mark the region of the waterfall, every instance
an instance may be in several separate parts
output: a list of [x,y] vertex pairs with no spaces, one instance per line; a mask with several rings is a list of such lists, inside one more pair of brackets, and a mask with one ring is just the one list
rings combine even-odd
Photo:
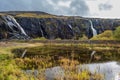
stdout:
[[8,26],[12,32],[16,32],[17,31],[13,31],[15,30],[11,27],[15,25],[11,22],[8,22],[7,18],[4,16],[1,17],[7,22]]
[[71,30],[72,30],[72,27],[69,23],[68,25]]
[[68,24],[68,26],[70,30],[70,31],[74,37],[74,33],[75,34],[71,25],[72,24]]
[[44,34],[42,28],[40,26],[40,30],[41,32],[43,38],[44,36]]
[[[2,16],[2,17],[6,22],[8,26],[12,32],[13,35],[14,33],[14,37],[15,36],[19,34],[20,36],[24,36],[25,39],[27,37],[28,39],[28,36],[24,30],[16,20],[15,18],[9,15],[5,16]],[[17,32],[15,29],[15,28],[19,30]],[[25,36],[26,36],[26,37],[25,38]]]
[[[44,37],[44,33],[42,27],[40,26],[40,30],[42,37]],[[39,25],[41,24],[39,21]]]
[[91,29],[92,29],[93,35],[94,36],[98,35],[97,34],[97,32],[93,26],[93,24],[91,20],[89,20]]
[[[6,22],[14,24],[10,26],[14,26],[20,30],[21,34],[26,35],[24,36],[28,36],[24,30],[16,20],[14,17],[8,15],[7,17],[8,21]],[[8,23],[8,25],[9,25],[9,24]]]

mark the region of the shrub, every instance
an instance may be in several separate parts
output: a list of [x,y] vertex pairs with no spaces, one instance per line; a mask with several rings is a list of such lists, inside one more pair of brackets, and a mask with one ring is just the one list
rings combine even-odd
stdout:
[[85,35],[84,35],[80,38],[78,39],[80,40],[88,40],[88,37]]
[[6,60],[7,61],[2,61],[0,64],[0,80],[27,80],[30,78],[20,70],[16,65],[15,63],[14,65],[14,61],[10,61]]
[[44,37],[37,37],[39,38],[35,38],[34,40],[48,40]]
[[109,30],[107,30],[102,33],[93,37],[93,38],[90,39],[92,40],[113,40],[114,39],[113,36],[113,31]]
[[115,29],[117,30],[115,30],[113,35],[116,40],[120,40],[120,26]]

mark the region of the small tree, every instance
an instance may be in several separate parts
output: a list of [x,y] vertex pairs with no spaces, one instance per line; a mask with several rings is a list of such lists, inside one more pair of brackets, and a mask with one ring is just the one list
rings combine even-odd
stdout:
[[120,26],[115,29],[117,30],[115,30],[113,35],[115,39],[120,40]]

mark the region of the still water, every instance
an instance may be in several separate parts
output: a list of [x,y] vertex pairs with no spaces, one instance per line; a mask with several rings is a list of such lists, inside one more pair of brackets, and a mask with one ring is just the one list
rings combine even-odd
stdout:
[[[82,69],[86,68],[92,73],[97,72],[105,75],[105,80],[120,80],[120,63],[118,62],[113,61],[113,62],[99,63],[89,64],[85,64],[82,66],[78,65],[78,69],[79,71],[82,67]],[[55,76],[56,77],[63,77],[64,75],[64,69],[63,71],[61,67],[55,67],[53,68],[47,69],[45,73],[46,74],[46,78],[49,80],[53,80]]]
[[[101,74],[105,75],[105,80],[120,80],[120,63],[115,61],[111,61],[113,62],[99,63],[87,64],[81,65],[83,66],[78,65],[77,68],[78,66],[78,71],[80,71],[82,69],[87,69],[92,73],[96,72]],[[55,77],[58,77],[63,78],[64,76],[64,71],[61,67],[57,66],[58,67],[49,68],[45,70],[45,75],[47,80],[54,80]],[[36,76],[38,73],[38,71],[36,70],[34,72]],[[28,73],[29,73],[32,71],[30,70],[25,71]]]

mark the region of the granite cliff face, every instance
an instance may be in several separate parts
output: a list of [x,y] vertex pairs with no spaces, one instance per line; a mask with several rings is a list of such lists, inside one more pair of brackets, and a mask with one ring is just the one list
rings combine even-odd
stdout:
[[[110,19],[86,18],[74,16],[57,16],[41,12],[2,12],[0,15],[0,39],[9,38],[25,39],[29,39],[31,36],[31,38],[44,37],[48,39],[53,39],[57,38],[66,39],[77,39],[85,35],[89,38],[90,38],[96,34],[99,34],[105,31],[106,30],[115,30],[120,24],[120,20],[116,19]],[[9,20],[8,15],[10,16],[11,14],[12,19]]]

